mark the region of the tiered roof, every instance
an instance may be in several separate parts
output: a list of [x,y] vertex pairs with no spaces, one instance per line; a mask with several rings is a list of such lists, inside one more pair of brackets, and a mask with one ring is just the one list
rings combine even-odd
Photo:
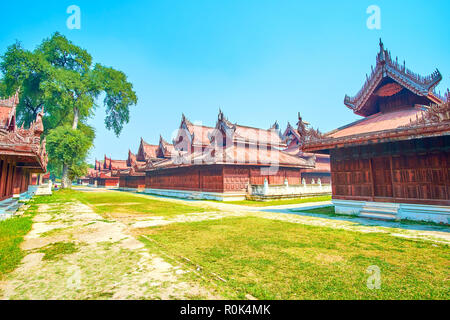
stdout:
[[175,149],[174,145],[169,143],[165,140],[163,139],[161,135],[160,136],[159,146],[156,154],[158,158],[169,158],[174,154],[175,150]]
[[131,165],[137,161],[136,159],[136,155],[129,150],[128,153],[128,157],[126,161],[127,166],[129,167],[133,166]]
[[177,150],[186,149],[203,148],[210,144],[210,140],[209,136],[215,128],[196,124],[194,124],[187,119],[183,113],[182,118],[177,134],[176,138],[174,140],[174,145]]
[[21,166],[36,172],[42,173],[46,172],[47,161],[46,143],[45,138],[41,141],[40,137],[44,130],[42,119],[44,115],[44,110],[38,113],[35,121],[33,121],[28,129],[24,129],[24,127],[17,128],[16,123],[16,107],[19,102],[19,90],[10,98],[0,100],[0,155],[14,156],[18,162],[22,163]]
[[149,144],[143,140],[142,136],[141,138],[140,145],[136,157],[137,161],[146,161],[149,159],[153,159],[158,158],[156,154],[158,149],[158,145],[153,145]]
[[423,104],[436,103],[443,103],[442,97],[432,91],[441,80],[442,76],[437,68],[430,76],[423,77],[413,72],[406,68],[405,61],[402,66],[398,62],[398,57],[394,62],[389,51],[385,49],[380,38],[380,50],[376,58],[376,66],[372,70],[370,76],[367,77],[364,85],[358,93],[353,97],[346,95],[343,103],[356,114],[363,116],[368,116],[376,113],[380,111],[377,102],[377,97],[387,97],[395,95],[404,89],[408,90],[415,95],[415,102]]
[[[279,127],[276,123],[270,129],[262,129],[234,124],[228,121],[220,110],[215,128],[203,126],[194,125],[183,115],[179,131],[187,132],[190,136],[195,143],[203,148],[190,148],[190,150],[185,150],[181,147],[181,143],[173,146],[160,137],[160,145],[161,155],[165,154],[167,158],[158,161],[148,160],[145,170],[155,170],[199,164],[224,164],[247,165],[269,165],[277,163],[281,166],[290,167],[297,167],[312,168],[314,165],[314,160],[300,158],[279,150],[280,146],[285,146],[278,131]],[[215,138],[219,132],[222,137],[226,136],[230,143],[222,144],[223,143],[215,144]],[[201,139],[195,142],[195,136],[196,130],[202,130]],[[172,157],[167,157],[167,149],[170,149]],[[175,141],[180,141],[179,139],[183,133],[179,133]]]
[[[390,55],[380,40],[380,51],[377,56],[377,66],[359,93],[353,98],[346,97],[344,103],[357,114],[365,115],[365,118],[346,125],[330,132],[323,137],[308,142],[304,150],[312,152],[326,152],[333,148],[401,140],[424,137],[450,134],[449,109],[449,95],[448,90],[444,98],[432,91],[442,78],[437,68],[429,77],[423,77],[413,73],[392,60]],[[384,104],[385,108],[380,109]]]
[[330,162],[329,155],[324,155],[304,152],[302,149],[303,145],[314,139],[321,137],[321,133],[319,131],[312,128],[308,128],[309,125],[310,124],[302,120],[299,112],[298,117],[297,128],[295,128],[288,122],[287,127],[283,134],[283,142],[287,144],[287,148],[283,150],[284,152],[304,159],[307,161],[314,161],[315,165],[314,169],[308,169],[303,172],[330,173]]
[[16,126],[16,118],[15,120],[16,112],[16,107],[19,102],[19,89],[13,96],[4,99],[0,99],[0,127],[6,130],[11,131],[15,130]]
[[[273,147],[276,148],[285,147],[280,133],[278,124],[276,122],[270,129],[264,129],[240,125],[236,123],[232,123],[226,118],[220,109],[215,129],[220,131],[222,136],[226,137],[227,143],[234,144],[244,144]],[[214,132],[210,132],[211,143],[214,138]]]

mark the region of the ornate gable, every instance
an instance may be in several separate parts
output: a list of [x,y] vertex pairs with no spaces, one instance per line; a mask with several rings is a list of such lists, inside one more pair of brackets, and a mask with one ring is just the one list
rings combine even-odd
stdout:
[[153,145],[149,144],[143,140],[142,136],[141,138],[140,145],[136,156],[136,160],[139,161],[145,161],[149,159],[153,159],[156,158],[156,154],[158,147],[158,145]]
[[130,167],[136,162],[136,155],[131,152],[131,150],[128,151],[127,166]]
[[385,49],[383,44],[380,38],[380,49],[376,59],[376,64],[361,90],[353,97],[346,95],[343,103],[356,114],[363,116],[368,116],[380,112],[388,111],[402,107],[413,106],[416,104],[425,105],[429,105],[432,103],[442,103],[442,98],[437,94],[433,92],[434,89],[441,80],[442,76],[437,68],[430,76],[423,77],[406,68],[404,61],[403,65],[398,64],[397,58],[393,60],[389,51]]
[[264,129],[240,125],[236,123],[232,123],[226,118],[221,110],[219,110],[218,118],[214,132],[210,134],[210,139],[213,143],[218,137],[222,136],[223,140],[222,144],[227,146],[238,143],[243,144],[262,145],[275,148],[284,147],[284,143],[282,141],[282,136],[279,130],[279,126],[277,122],[268,129]]
[[23,163],[27,163],[28,168],[42,172],[46,172],[47,161],[46,142],[45,138],[41,141],[41,135],[44,130],[43,124],[44,108],[36,115],[36,120],[31,123],[29,128],[25,129],[23,125],[19,128],[16,127],[16,121],[15,117],[16,113],[15,107],[19,102],[19,90],[15,95],[7,99],[0,100],[0,154],[14,157]]

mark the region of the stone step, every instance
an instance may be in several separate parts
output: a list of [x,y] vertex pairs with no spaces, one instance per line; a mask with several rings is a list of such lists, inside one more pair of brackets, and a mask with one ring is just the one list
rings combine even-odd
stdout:
[[3,200],[0,204],[0,216],[1,214],[3,219],[4,218],[12,216],[17,210],[21,205],[16,198],[9,198],[11,199]]
[[381,220],[394,220],[397,218],[396,214],[390,213],[385,211],[383,212],[379,210],[375,211],[362,210],[359,215],[360,216],[365,218]]

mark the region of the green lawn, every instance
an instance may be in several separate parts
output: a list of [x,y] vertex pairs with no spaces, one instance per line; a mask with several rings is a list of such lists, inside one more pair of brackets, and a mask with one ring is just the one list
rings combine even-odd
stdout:
[[[422,241],[415,241],[378,233],[364,233],[291,223],[254,217],[240,217],[218,220],[175,224],[149,228],[147,234],[141,238],[151,250],[162,252],[181,262],[186,261],[181,257],[187,257],[193,264],[201,266],[203,275],[207,278],[206,285],[216,284],[226,297],[243,299],[247,293],[259,299],[450,299],[448,279],[450,255],[449,246]],[[381,289],[368,289],[367,284],[369,266],[378,266],[381,271]],[[226,280],[226,282],[218,280],[217,276]]]
[[[183,276],[216,290],[226,298],[244,299],[251,295],[260,299],[450,299],[450,287],[448,281],[450,255],[449,246],[429,241],[411,240],[382,233],[367,233],[317,226],[312,226],[246,215],[239,217],[227,217],[220,219],[178,223],[139,229],[140,238],[152,252],[194,271]],[[19,246],[25,234],[30,230],[37,203],[59,203],[77,200],[89,205],[97,212],[113,220],[126,216],[150,215],[168,217],[178,214],[184,214],[208,210],[191,202],[187,204],[161,199],[153,199],[129,193],[113,192],[84,192],[72,190],[55,191],[52,196],[35,197],[31,202],[31,207],[24,216],[0,222],[0,276],[16,268],[23,256]],[[61,254],[78,250],[76,244],[65,242],[47,246],[41,250],[47,259],[58,259]],[[368,289],[367,282],[370,275],[366,272],[371,265],[381,269],[381,289]],[[334,214],[334,207],[308,210],[317,213]],[[325,199],[313,198],[317,201],[329,200]],[[312,199],[301,199],[296,201],[309,201]]]
[[161,200],[152,199],[131,193],[121,192],[85,192],[74,190],[58,190],[50,196],[38,198],[39,203],[52,202],[56,203],[69,201],[78,200],[93,207],[95,212],[101,214],[123,215],[130,214],[136,214],[152,216],[165,216],[165,217],[188,213],[199,212],[204,212],[206,209],[202,207],[191,205],[186,205],[174,202]]
[[297,199],[283,199],[263,201],[246,200],[236,201],[229,201],[223,203],[241,205],[257,207],[272,206],[280,205],[297,204],[313,202],[330,201],[332,196],[328,195],[326,196],[321,196],[305,198]]
[[34,212],[31,208],[26,214],[0,221],[0,280],[7,273],[15,269],[19,264],[24,255],[23,251],[19,248],[22,242],[25,235],[31,230],[32,223],[32,219]]

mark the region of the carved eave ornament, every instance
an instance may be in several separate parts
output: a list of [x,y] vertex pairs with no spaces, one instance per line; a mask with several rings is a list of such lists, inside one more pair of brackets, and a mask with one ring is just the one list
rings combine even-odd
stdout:
[[[394,80],[396,84],[409,90],[419,96],[427,97],[432,101],[439,104],[443,101],[433,90],[442,79],[442,75],[437,68],[430,76],[423,77],[407,69],[404,62],[401,66],[397,60],[393,60],[389,51],[385,49],[383,44],[380,38],[380,50],[377,55],[375,68],[372,67],[372,71],[370,76],[366,76],[366,82],[360,91],[353,97],[346,95],[344,99],[344,104],[356,114],[364,116],[368,113],[363,110],[370,97],[373,95],[383,79],[388,78]],[[391,93],[402,89],[391,87],[384,90],[390,89]],[[383,94],[383,92],[377,92],[376,92]]]

